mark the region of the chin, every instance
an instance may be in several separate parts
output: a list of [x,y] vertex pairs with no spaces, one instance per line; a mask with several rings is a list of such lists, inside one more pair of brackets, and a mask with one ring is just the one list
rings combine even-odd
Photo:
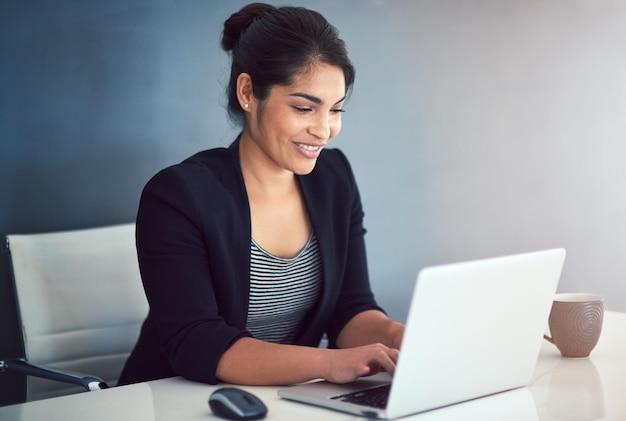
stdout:
[[300,166],[296,168],[293,170],[294,174],[302,176],[307,175],[311,173],[315,167],[316,161],[310,165],[304,166]]

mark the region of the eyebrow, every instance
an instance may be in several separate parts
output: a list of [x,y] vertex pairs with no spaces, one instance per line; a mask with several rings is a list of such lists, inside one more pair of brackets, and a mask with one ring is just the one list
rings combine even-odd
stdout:
[[[309,94],[303,93],[294,93],[289,95],[289,96],[300,97],[308,100],[314,103],[319,105],[323,103],[323,101],[319,98],[315,96]],[[335,105],[345,100],[347,96],[344,96],[333,105]]]

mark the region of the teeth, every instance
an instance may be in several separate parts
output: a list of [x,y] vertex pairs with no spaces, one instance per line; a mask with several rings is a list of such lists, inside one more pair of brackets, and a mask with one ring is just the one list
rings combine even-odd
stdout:
[[320,146],[308,145],[302,144],[298,144],[298,146],[306,150],[311,151],[316,151],[320,149]]

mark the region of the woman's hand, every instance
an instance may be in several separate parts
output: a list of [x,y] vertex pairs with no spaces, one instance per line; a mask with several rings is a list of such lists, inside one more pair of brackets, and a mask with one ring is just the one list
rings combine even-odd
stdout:
[[322,365],[322,373],[325,380],[335,383],[346,383],[354,381],[359,377],[372,375],[382,372],[387,372],[393,376],[395,369],[399,354],[398,349],[390,348],[382,344],[372,344],[352,348],[325,350]]

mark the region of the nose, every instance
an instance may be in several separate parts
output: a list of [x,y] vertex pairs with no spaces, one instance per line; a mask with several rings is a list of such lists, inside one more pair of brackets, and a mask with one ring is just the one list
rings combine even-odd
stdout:
[[310,134],[318,138],[326,141],[330,139],[333,129],[330,116],[320,116],[311,123],[309,130]]

